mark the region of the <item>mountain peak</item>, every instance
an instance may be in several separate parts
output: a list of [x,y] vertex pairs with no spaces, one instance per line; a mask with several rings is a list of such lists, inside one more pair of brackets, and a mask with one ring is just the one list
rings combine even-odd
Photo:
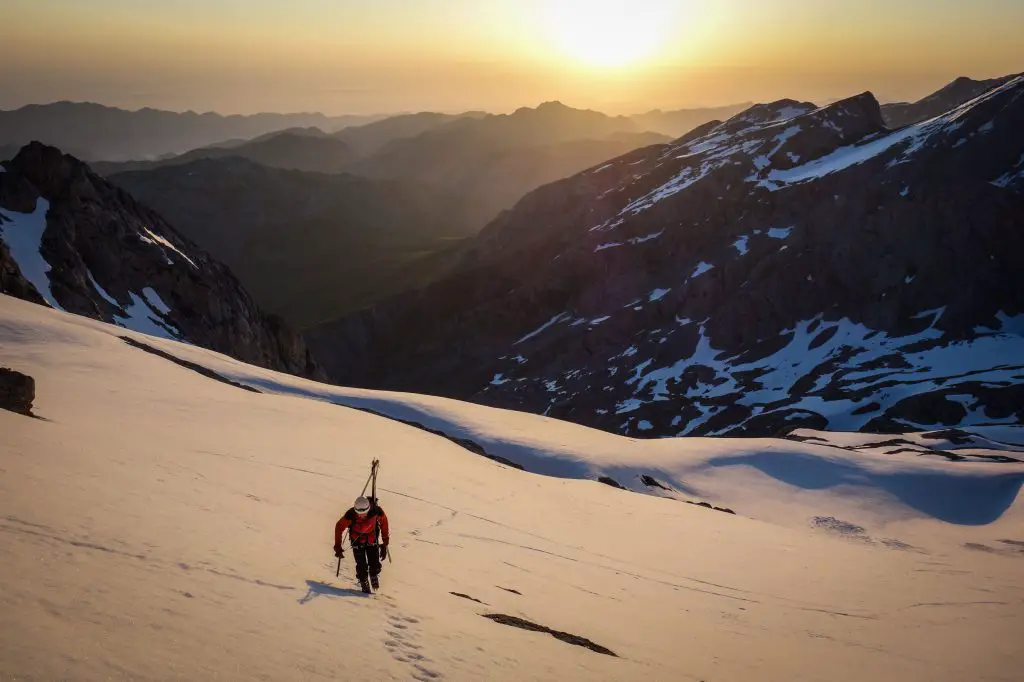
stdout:
[[58,148],[44,144],[38,141],[33,141],[23,147],[10,162],[11,167],[20,173],[44,196],[67,194],[76,198],[95,198],[96,192],[89,177],[92,173],[86,164],[73,156],[64,153]]
[[528,107],[522,107],[517,110],[511,115],[515,117],[532,116],[550,117],[555,116],[567,116],[576,113],[581,113],[585,110],[576,109],[556,100],[543,102],[534,108]]
[[964,76],[958,77],[938,90],[913,103],[896,103],[885,105],[883,111],[889,127],[898,127],[923,121],[932,118],[981,95],[987,91],[1006,84],[1022,74],[1012,74],[987,80],[977,80]]
[[885,123],[879,102],[871,92],[866,92],[838,101],[817,110],[809,115],[826,126],[832,128],[838,128],[843,137],[850,137],[858,139],[885,128]]
[[0,242],[0,290],[59,309],[155,336],[185,341],[229,354],[244,361],[315,378],[323,375],[298,336],[261,311],[227,268],[180,234],[160,216],[93,172],[85,163],[55,148],[35,141],[23,147],[0,175],[0,208],[3,212]]

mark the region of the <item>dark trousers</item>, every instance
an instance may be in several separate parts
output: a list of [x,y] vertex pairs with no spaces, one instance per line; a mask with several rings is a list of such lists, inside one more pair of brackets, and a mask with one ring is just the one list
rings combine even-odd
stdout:
[[363,581],[367,579],[368,575],[376,576],[380,574],[382,568],[380,560],[379,547],[376,545],[354,544],[352,548],[356,566],[356,576],[358,580]]

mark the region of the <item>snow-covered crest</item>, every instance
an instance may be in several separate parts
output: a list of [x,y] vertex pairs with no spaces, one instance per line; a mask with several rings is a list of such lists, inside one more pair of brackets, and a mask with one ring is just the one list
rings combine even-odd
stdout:
[[[594,228],[604,231],[621,226],[624,219],[646,211],[661,201],[685,191],[720,170],[735,165],[751,167],[748,181],[760,187],[775,191],[787,186],[814,180],[866,162],[897,149],[900,153],[889,161],[890,167],[909,161],[920,150],[937,139],[947,137],[958,129],[960,120],[971,110],[1021,87],[1024,83],[1024,77],[1018,77],[932,119],[896,131],[879,130],[865,137],[852,139],[844,134],[843,123],[862,115],[850,109],[862,109],[865,95],[818,108],[785,101],[771,105],[759,105],[711,129],[703,135],[674,144],[660,152],[661,163],[678,166],[678,172],[660,185],[624,205],[617,216]],[[801,132],[816,129],[831,130],[848,142],[836,145],[831,152],[813,159],[787,151],[789,141]],[[789,162],[777,168],[771,160],[787,156]],[[871,97],[872,106],[877,111],[877,103]],[[878,121],[881,126],[881,113],[877,112]],[[637,180],[631,178],[627,183],[631,185]]]

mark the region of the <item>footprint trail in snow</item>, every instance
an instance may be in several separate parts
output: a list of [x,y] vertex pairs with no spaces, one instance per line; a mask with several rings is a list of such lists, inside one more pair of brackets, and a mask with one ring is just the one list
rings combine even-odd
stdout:
[[384,641],[384,645],[394,659],[400,662],[408,664],[412,669],[412,678],[421,682],[428,682],[443,679],[445,675],[432,667],[432,660],[423,653],[423,647],[418,642],[419,636],[414,627],[420,622],[417,618],[401,614],[389,599],[382,596],[381,600],[388,612]]

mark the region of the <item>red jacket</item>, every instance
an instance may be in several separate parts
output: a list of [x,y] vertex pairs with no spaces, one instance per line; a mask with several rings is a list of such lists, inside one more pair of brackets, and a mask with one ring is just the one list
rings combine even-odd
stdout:
[[382,508],[374,505],[366,515],[361,516],[351,507],[335,525],[335,548],[340,547],[342,535],[345,529],[349,529],[351,544],[378,544],[378,530],[380,543],[387,547],[389,543],[389,526],[387,517]]

